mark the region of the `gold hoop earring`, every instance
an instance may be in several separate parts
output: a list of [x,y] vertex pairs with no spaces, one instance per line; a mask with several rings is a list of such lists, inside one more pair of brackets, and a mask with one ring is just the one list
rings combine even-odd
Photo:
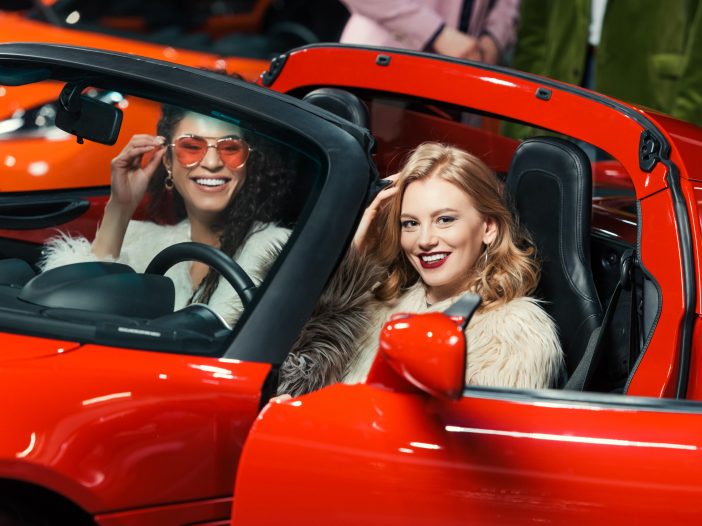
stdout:
[[174,188],[174,183],[173,178],[170,171],[168,171],[168,175],[165,180],[164,183],[165,188],[170,191]]

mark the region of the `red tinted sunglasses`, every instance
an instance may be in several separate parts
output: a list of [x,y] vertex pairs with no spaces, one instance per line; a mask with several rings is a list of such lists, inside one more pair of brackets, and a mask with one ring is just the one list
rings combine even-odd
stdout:
[[238,137],[232,136],[223,137],[216,140],[215,144],[209,144],[205,138],[196,135],[186,134],[177,138],[168,146],[172,148],[179,163],[188,169],[197,166],[206,156],[209,148],[215,148],[224,165],[231,170],[235,170],[241,168],[246,163],[252,149],[247,142]]

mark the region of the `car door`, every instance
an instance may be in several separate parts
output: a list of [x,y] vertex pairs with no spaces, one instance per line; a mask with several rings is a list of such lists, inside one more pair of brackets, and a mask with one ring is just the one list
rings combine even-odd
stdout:
[[[299,399],[270,406],[259,416],[245,447],[236,482],[233,524],[277,524],[283,517],[308,523],[366,524],[522,524],[526,522],[594,524],[694,522],[701,512],[699,474],[702,430],[699,403],[587,393],[517,392],[472,388],[456,402],[374,386],[335,386]],[[274,467],[279,476],[291,482],[276,495],[277,507],[264,506],[262,494]]]

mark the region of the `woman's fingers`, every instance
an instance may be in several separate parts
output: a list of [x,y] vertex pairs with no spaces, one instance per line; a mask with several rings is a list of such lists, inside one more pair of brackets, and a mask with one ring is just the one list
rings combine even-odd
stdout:
[[149,135],[140,134],[138,135],[134,135],[121,151],[117,158],[132,158],[137,155],[140,155],[146,151],[147,151],[164,146],[166,140],[162,137]]
[[375,197],[371,203],[366,209],[364,213],[364,218],[370,217],[370,219],[374,218],[380,208],[393,196],[397,193],[397,187],[393,184],[392,184],[382,189]]
[[132,146],[119,154],[119,155],[112,160],[112,166],[122,171],[128,171],[139,168],[142,155],[153,150],[154,146]]
[[[116,158],[113,159],[112,164],[115,168],[130,170],[139,168],[143,157],[151,152],[165,151],[164,145],[165,141],[162,137],[158,137],[146,135],[134,135]],[[162,153],[157,157],[160,159],[164,153]]]
[[164,137],[144,134],[138,134],[133,136],[128,143],[124,147],[123,151],[135,146],[146,146],[144,145],[160,146],[164,145],[165,141]]
[[153,175],[166,150],[164,137],[140,134],[132,137],[119,154],[111,161],[112,182],[111,199],[120,206],[128,207],[132,211],[143,197],[150,179]]
[[398,189],[395,184],[398,174],[386,178],[392,181],[391,185],[387,186],[378,193],[370,205],[365,210],[354,237],[353,244],[359,250],[363,250],[368,233],[379,211],[388,201],[391,197],[398,193]]
[[154,154],[149,156],[150,152],[143,156],[141,164],[142,165],[142,169],[149,179],[152,176],[162,159],[165,153],[165,148],[161,148],[152,153]]
[[381,190],[376,196],[370,206],[376,209],[376,210],[391,197],[397,193],[398,188],[392,183]]
[[385,201],[389,197],[396,193],[396,187],[395,185],[398,179],[400,174],[396,173],[387,177],[381,180],[385,182],[385,186],[381,190],[376,196],[372,204],[378,203],[379,204]]

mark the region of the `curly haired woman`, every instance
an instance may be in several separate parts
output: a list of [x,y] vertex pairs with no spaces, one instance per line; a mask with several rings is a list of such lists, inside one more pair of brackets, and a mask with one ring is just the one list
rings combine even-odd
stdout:
[[[194,241],[217,247],[232,257],[258,284],[263,278],[271,258],[289,236],[289,230],[275,224],[293,176],[279,152],[254,136],[245,138],[243,131],[236,125],[176,107],[165,106],[157,128],[158,136],[143,134],[133,136],[118,156],[111,163],[111,193],[93,243],[82,237],[59,236],[48,242],[42,264],[44,270],[71,263],[94,260],[110,260],[127,264],[142,273],[153,257],[166,247],[183,241]],[[175,309],[196,301],[208,304],[230,324],[240,316],[241,302],[233,288],[202,262],[176,264],[166,275],[174,281],[176,293]],[[133,220],[134,212],[148,190],[150,191],[153,217],[157,217],[172,202],[179,222],[175,225]]]

